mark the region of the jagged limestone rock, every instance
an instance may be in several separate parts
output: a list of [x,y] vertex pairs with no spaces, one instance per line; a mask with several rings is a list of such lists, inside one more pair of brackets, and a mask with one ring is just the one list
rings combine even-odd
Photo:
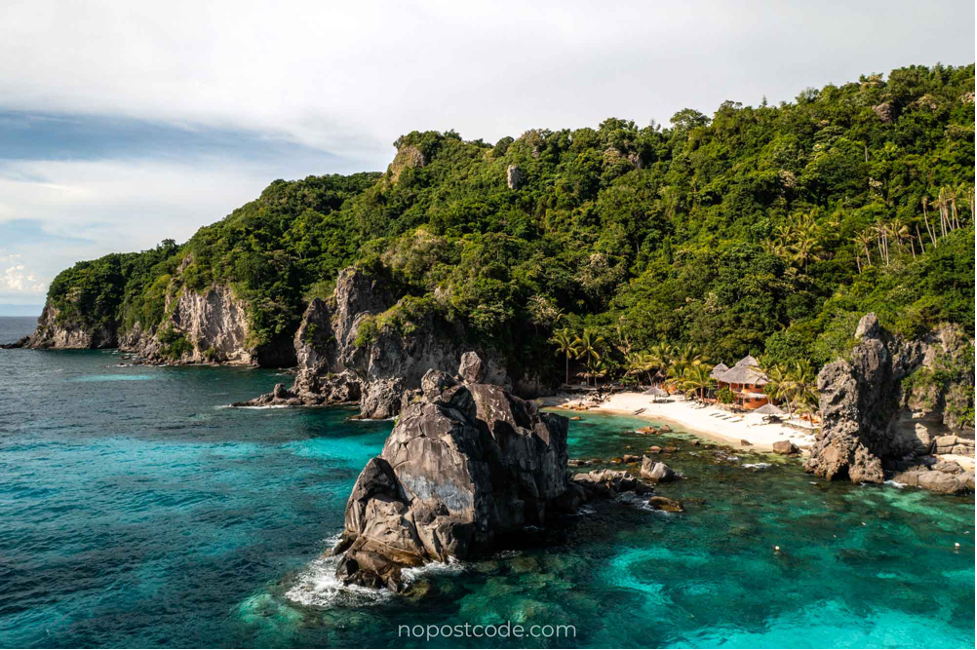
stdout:
[[[895,470],[899,461],[928,453],[936,434],[948,430],[955,416],[945,404],[954,387],[934,390],[933,385],[922,380],[947,358],[957,358],[965,350],[962,346],[974,346],[956,328],[940,327],[923,340],[905,341],[893,337],[882,328],[874,314],[867,314],[859,323],[855,333],[858,342],[852,351],[850,361],[838,360],[824,367],[818,377],[823,423],[805,467],[806,471],[828,479],[848,479],[854,482],[881,483],[886,479],[886,469]],[[973,384],[973,376],[971,368],[958,381]],[[973,437],[973,429],[957,425],[960,433]],[[919,486],[930,487],[931,480],[926,478]]]
[[[498,356],[479,357],[467,348],[463,331],[458,324],[445,322],[432,312],[406,313],[403,307],[406,299],[397,300],[384,279],[355,267],[340,271],[333,296],[328,300],[314,299],[307,308],[294,342],[299,365],[295,381],[287,396],[278,402],[273,395],[265,395],[245,403],[249,405],[319,405],[357,400],[360,406],[360,417],[381,419],[393,417],[414,397],[426,372],[431,369],[452,373],[462,363],[461,371],[470,383],[496,383],[507,387],[512,384]],[[410,327],[400,328],[387,324],[391,314],[410,322]]]

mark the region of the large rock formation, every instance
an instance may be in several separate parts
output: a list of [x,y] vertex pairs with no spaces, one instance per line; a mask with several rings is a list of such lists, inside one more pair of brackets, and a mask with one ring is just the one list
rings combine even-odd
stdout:
[[14,347],[22,347],[38,349],[91,349],[112,348],[117,346],[117,323],[86,324],[76,319],[60,317],[59,311],[48,302],[44,308],[33,333],[19,341]]
[[[943,448],[965,451],[974,447],[955,440],[974,440],[973,423],[964,421],[969,401],[973,395],[973,345],[958,328],[946,326],[937,329],[923,340],[905,341],[892,336],[882,329],[875,315],[870,313],[861,319],[855,334],[857,341],[849,360],[838,360],[824,367],[818,377],[823,423],[805,467],[807,471],[829,479],[848,479],[854,482],[882,482],[889,473],[915,468],[919,471],[934,471],[927,455],[939,452],[937,440],[947,442],[947,435],[953,435],[954,444],[943,444]],[[925,479],[915,482],[923,487],[936,482]],[[965,477],[959,489],[966,489]]]
[[[500,536],[520,531],[527,525],[542,525],[553,512],[571,512],[607,484],[608,495],[624,489],[635,489],[639,483],[624,472],[606,472],[612,476],[580,475],[581,483],[570,482],[567,467],[567,418],[540,412],[534,404],[515,397],[499,386],[461,381],[441,371],[431,370],[424,376],[419,396],[405,407],[380,456],[371,459],[358,478],[346,507],[344,536],[333,552],[342,555],[336,574],[347,583],[398,590],[403,587],[401,569],[433,561],[469,558],[491,550]],[[477,363],[469,356],[461,370],[471,370]]]
[[[162,311],[165,315],[160,323],[147,329],[139,321],[126,328],[118,319],[104,319],[97,322],[64,316],[48,300],[34,333],[18,342],[17,346],[39,349],[90,349],[115,347],[138,356],[143,362],[183,364],[213,363],[282,367],[295,365],[295,350],[287,338],[261,344],[252,343],[246,302],[234,296],[230,288],[223,285],[215,285],[199,293],[184,287],[166,292]],[[192,263],[192,255],[187,255],[177,270],[178,279]],[[71,294],[65,300],[72,301]]]
[[[431,369],[450,372],[457,368],[466,349],[465,333],[459,324],[444,321],[433,308],[419,304],[410,296],[397,300],[387,280],[354,267],[340,271],[334,293],[330,300],[313,299],[293,340],[299,367],[293,387],[277,386],[273,392],[245,403],[249,405],[322,405],[355,401],[359,403],[361,418],[389,418],[399,414],[403,402],[412,399],[419,391],[424,374]],[[509,387],[511,383],[501,362],[483,351],[484,362],[478,359],[480,380]]]
[[254,346],[250,341],[246,302],[236,298],[228,287],[217,285],[201,293],[184,289],[174,296],[167,295],[164,312],[168,315],[165,320],[147,333],[138,322],[120,335],[119,348],[151,362],[185,364],[216,363],[232,365],[247,365],[267,367],[284,367],[295,365],[295,351],[287,340]]

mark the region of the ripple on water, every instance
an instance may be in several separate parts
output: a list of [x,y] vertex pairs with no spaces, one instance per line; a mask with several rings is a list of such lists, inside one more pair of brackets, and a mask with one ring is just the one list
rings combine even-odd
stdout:
[[146,374],[128,375],[106,375],[89,375],[70,379],[69,381],[77,383],[82,382],[102,382],[125,381],[144,381],[161,379],[162,375],[150,375]]

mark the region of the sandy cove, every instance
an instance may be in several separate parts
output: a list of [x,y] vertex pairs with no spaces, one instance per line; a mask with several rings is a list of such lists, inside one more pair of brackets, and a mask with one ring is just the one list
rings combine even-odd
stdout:
[[[810,430],[800,430],[778,424],[764,424],[762,415],[752,413],[732,415],[727,411],[711,406],[702,408],[675,395],[665,402],[655,402],[653,397],[634,392],[623,392],[610,395],[601,405],[589,407],[588,412],[623,415],[645,419],[671,422],[696,435],[738,447],[747,447],[741,441],[749,441],[750,447],[759,451],[771,451],[774,441],[789,440],[803,450],[813,444],[815,428],[806,427]],[[566,408],[580,405],[582,401],[578,398],[562,398],[551,401],[552,406]],[[801,426],[808,424],[795,418],[794,422]],[[645,409],[639,414],[633,413],[640,409]]]

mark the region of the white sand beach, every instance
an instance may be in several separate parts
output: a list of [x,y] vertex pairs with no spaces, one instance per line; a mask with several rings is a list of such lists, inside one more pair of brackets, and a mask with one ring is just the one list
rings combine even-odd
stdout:
[[[775,441],[789,440],[803,450],[814,443],[814,429],[804,421],[795,418],[792,422],[810,429],[806,431],[777,424],[764,423],[762,414],[733,415],[726,411],[713,406],[702,408],[679,397],[672,396],[665,402],[655,402],[653,397],[634,392],[624,392],[611,395],[601,404],[591,408],[591,412],[625,415],[656,420],[669,421],[694,434],[736,446],[743,446],[742,441],[748,441],[751,447],[761,451],[769,451]],[[568,408],[582,403],[578,397],[553,404]],[[638,409],[645,409],[640,414],[634,415]]]

